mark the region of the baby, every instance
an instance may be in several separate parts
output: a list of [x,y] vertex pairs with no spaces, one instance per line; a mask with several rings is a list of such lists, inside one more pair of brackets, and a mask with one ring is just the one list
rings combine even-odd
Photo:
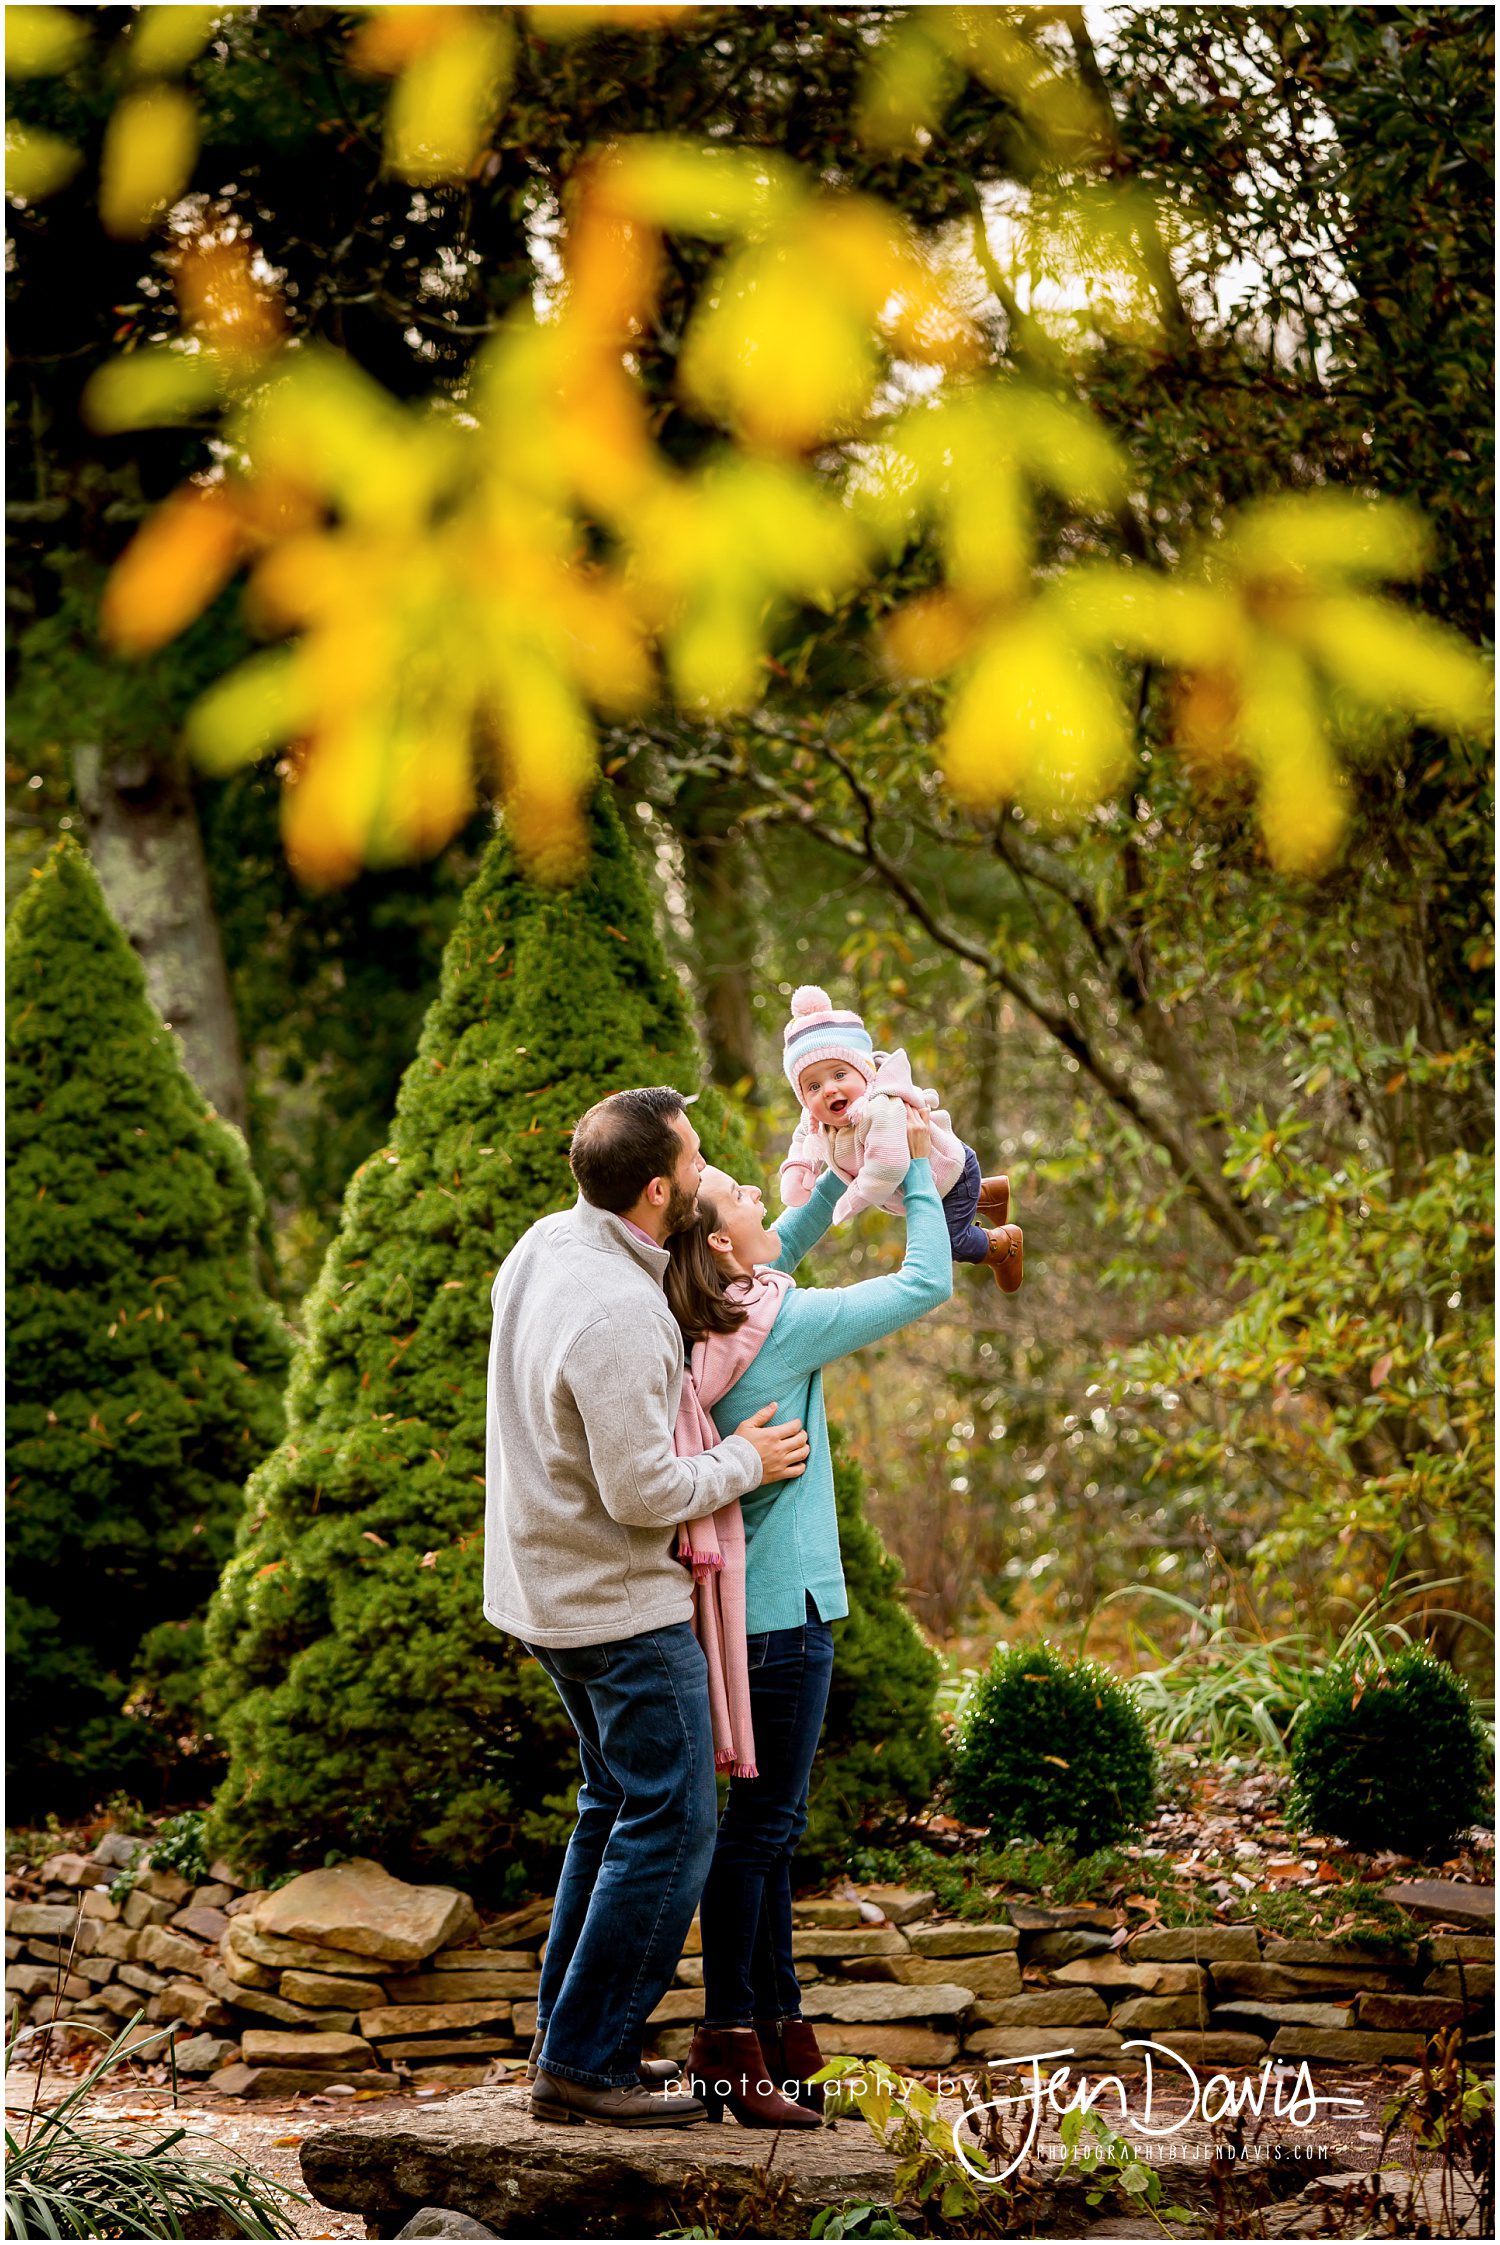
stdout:
[[934,1091],[916,1088],[905,1050],[879,1054],[858,1013],[835,1010],[823,989],[806,985],[795,990],[784,1038],[784,1070],[803,1110],[780,1176],[784,1204],[792,1208],[806,1203],[822,1169],[832,1169],[847,1185],[832,1214],[835,1223],[875,1205],[897,1212],[908,1164],[907,1117],[912,1109],[929,1119],[933,1180],[941,1197],[955,1261],[989,1266],[1003,1292],[1015,1292],[1023,1278],[1023,1232],[1007,1221],[1010,1195],[1007,1176],[982,1177],[977,1155],[955,1135]]

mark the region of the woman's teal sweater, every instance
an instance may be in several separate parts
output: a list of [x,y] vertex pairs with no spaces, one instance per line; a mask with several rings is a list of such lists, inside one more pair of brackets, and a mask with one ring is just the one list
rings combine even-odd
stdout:
[[[809,1593],[822,1620],[838,1619],[849,1613],[841,1564],[831,1458],[821,1379],[823,1365],[891,1334],[952,1297],[951,1243],[927,1158],[912,1160],[904,1188],[908,1233],[905,1259],[898,1273],[845,1286],[788,1291],[767,1339],[748,1368],[711,1413],[721,1438],[770,1401],[777,1404],[776,1421],[800,1417],[809,1436],[810,1456],[800,1478],[756,1489],[741,1500],[747,1540],[747,1634],[802,1626]],[[807,1203],[776,1220],[782,1253],[773,1267],[790,1272],[823,1235],[846,1182],[831,1171],[822,1178]]]

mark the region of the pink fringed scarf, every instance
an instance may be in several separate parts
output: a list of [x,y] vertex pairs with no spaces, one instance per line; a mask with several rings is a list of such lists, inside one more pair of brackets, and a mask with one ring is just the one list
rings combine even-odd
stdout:
[[[715,1513],[681,1524],[676,1555],[692,1567],[694,1582],[694,1628],[707,1660],[716,1767],[748,1779],[757,1775],[750,1705],[746,1618],[746,1546],[741,1506],[737,1499]],[[762,1267],[750,1278],[735,1279],[726,1290],[730,1301],[748,1311],[747,1322],[732,1334],[708,1336],[694,1344],[687,1362],[674,1434],[677,1455],[698,1455],[721,1441],[710,1414],[713,1405],[731,1389],[761,1349],[793,1280],[786,1274]]]

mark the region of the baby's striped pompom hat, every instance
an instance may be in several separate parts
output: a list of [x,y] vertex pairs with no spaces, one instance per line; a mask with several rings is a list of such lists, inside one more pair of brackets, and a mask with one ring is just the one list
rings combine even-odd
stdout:
[[796,988],[791,1000],[791,1015],[783,1035],[784,1067],[789,1083],[800,1099],[799,1079],[802,1071],[815,1062],[838,1057],[858,1069],[867,1085],[876,1073],[873,1042],[858,1012],[836,1010],[825,990],[812,985]]

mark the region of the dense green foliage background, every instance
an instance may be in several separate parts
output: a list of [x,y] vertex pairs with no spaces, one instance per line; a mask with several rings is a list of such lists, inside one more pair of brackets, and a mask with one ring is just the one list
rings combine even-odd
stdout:
[[[842,1367],[829,1390],[922,1624],[963,1645],[1047,1633],[1133,1663],[1143,1594],[1167,1589],[1248,1629],[1341,1630],[1371,1597],[1479,1681],[1490,1673],[1493,793],[1488,753],[1412,729],[1343,728],[1356,815],[1341,863],[1316,884],[1274,877],[1248,818],[1248,777],[1194,770],[1174,746],[1172,696],[1148,669],[1137,680],[1139,767],[1117,797],[1072,834],[955,806],[931,776],[938,707],[922,690],[871,689],[854,636],[920,583],[910,564],[838,616],[793,616],[753,717],[714,725],[657,710],[609,739],[606,771],[718,1086],[739,1093],[766,1181],[793,1125],[777,1055],[789,988],[817,979],[910,1053],[990,1166],[1009,1167],[1028,1246],[1028,1285],[1012,1302],[976,1279],[918,1333]],[[206,144],[194,194],[264,248],[299,332],[336,342],[398,395],[461,398],[475,336],[546,279],[563,192],[584,151],[609,133],[692,129],[778,150],[944,228],[997,359],[1088,399],[1130,451],[1133,501],[1100,549],[1168,562],[1245,499],[1280,486],[1381,489],[1420,505],[1436,541],[1417,604],[1484,641],[1492,628],[1492,16],[1480,7],[1138,8],[1061,14],[1056,32],[1115,117],[1112,176],[1152,190],[1171,222],[1170,283],[1150,334],[1084,304],[1068,359],[1038,362],[1036,334],[995,279],[994,242],[1050,185],[1007,103],[968,82],[921,156],[867,156],[847,128],[867,39],[903,9],[705,9],[680,28],[552,46],[528,37],[491,161],[466,188],[412,192],[380,169],[381,87],[348,71],[336,11],[275,9],[236,19],[197,80]],[[422,1058],[455,1004],[453,932],[485,893],[483,819],[436,860],[310,898],[286,874],[273,821],[283,770],[191,786],[213,906],[189,940],[222,945],[244,1049],[250,1150],[266,1201],[261,1270],[309,1345],[292,1410],[332,1416],[335,1576],[298,1577],[318,1476],[283,1452],[257,1481],[266,1558],[285,1562],[309,1647],[346,1600],[358,1649],[380,1560],[401,1627],[307,1683],[367,1692],[373,1738],[399,1685],[402,1631],[458,1589],[461,1553],[420,1570],[415,1488],[461,1533],[454,1397],[423,1360],[402,1295],[337,1297],[364,1237],[428,1271],[465,1241],[456,1287],[421,1306],[482,1381],[484,1270],[508,1237],[488,1181],[448,1155],[471,1122]],[[74,762],[89,741],[175,769],[180,713],[245,644],[231,599],[142,672],[99,655],[93,613],[102,576],[150,504],[210,458],[205,431],[95,439],[77,417],[80,388],[111,349],[170,331],[170,248],[108,241],[90,187],[108,86],[27,89],[92,155],[76,188],[11,217],[12,872],[19,891],[61,827],[82,826]],[[347,1401],[366,1371],[394,1411],[415,1380],[419,1433],[389,1521]],[[249,1589],[242,1559],[228,1594],[247,1618],[240,1759],[274,1732],[269,1575]],[[674,396],[676,333],[667,319],[641,343],[666,443],[687,460],[708,440]],[[862,1276],[899,1255],[897,1228],[871,1217],[821,1251],[823,1278]],[[515,1740],[466,1671],[499,1792]],[[286,1794],[258,1829],[291,1831],[306,1774],[285,1742]],[[553,1172],[522,1164],[526,1205],[547,1205]],[[418,1801],[408,1831],[431,1846],[439,1806]],[[1182,1612],[1162,1622],[1171,1644],[1195,1641]],[[385,1162],[409,1130],[427,1151]]]

